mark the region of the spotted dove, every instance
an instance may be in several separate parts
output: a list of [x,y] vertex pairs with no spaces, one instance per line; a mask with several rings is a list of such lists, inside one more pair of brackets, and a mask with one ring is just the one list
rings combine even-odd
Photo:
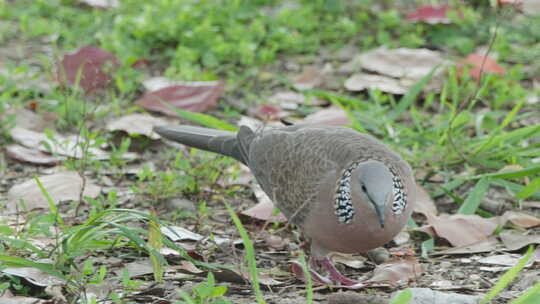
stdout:
[[[154,131],[165,138],[190,146],[232,157],[247,165],[264,191],[291,223],[297,225],[311,241],[311,255],[310,264],[316,280],[331,284],[352,286],[360,283],[341,274],[327,257],[330,252],[355,253],[364,253],[387,243],[402,230],[411,214],[415,197],[415,183],[410,166],[399,156],[373,137],[344,127],[314,126],[293,126],[271,129],[256,132],[243,125],[237,133],[198,127],[180,125],[155,127]],[[314,270],[322,268],[327,271],[330,278],[325,277]]]

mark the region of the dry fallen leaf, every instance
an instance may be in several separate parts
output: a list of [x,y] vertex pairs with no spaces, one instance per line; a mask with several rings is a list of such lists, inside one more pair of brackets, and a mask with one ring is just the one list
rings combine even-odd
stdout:
[[114,131],[119,130],[124,131],[130,135],[143,135],[152,139],[159,139],[160,137],[157,133],[153,132],[153,126],[165,125],[169,124],[169,121],[163,118],[157,117],[147,114],[132,114],[130,115],[124,116],[114,120],[108,123],[106,127],[108,131]]
[[449,216],[445,215],[428,217],[428,221],[432,226],[437,235],[449,241],[451,245],[456,247],[470,245],[486,239],[494,232],[498,224],[498,218],[485,219],[477,215],[468,215],[456,214]]
[[[160,229],[162,233],[174,242],[183,240],[200,241],[205,239],[206,237],[179,226],[162,226]],[[216,236],[213,238],[217,245],[226,244],[224,243],[230,242],[230,239]]]
[[344,110],[338,107],[331,107],[316,112],[307,116],[300,124],[311,124],[322,125],[337,126],[348,125],[352,124],[352,123]]
[[474,54],[469,54],[466,58],[461,61],[461,65],[466,65],[470,66],[469,72],[472,77],[477,80],[480,78],[481,73],[494,74],[498,75],[502,75],[506,73],[506,69],[498,64],[494,59],[477,54],[473,53]]
[[533,244],[540,244],[540,234],[533,234],[527,235],[522,233],[510,231],[504,231],[499,234],[501,240],[505,246],[509,251],[513,251],[518,250],[526,246]]
[[373,277],[366,282],[372,283],[382,283],[397,286],[403,285],[411,281],[415,281],[424,271],[424,267],[413,257],[406,257],[408,258],[388,261],[377,266],[374,271]]
[[406,16],[406,20],[416,22],[425,22],[431,24],[447,24],[451,23],[450,19],[447,16],[448,6],[444,5],[438,6],[427,5],[416,8],[414,11],[409,12]]
[[473,244],[452,248],[445,250],[431,253],[433,255],[437,255],[468,254],[488,252],[494,251],[499,243],[496,237],[492,236],[487,239],[479,241]]
[[540,225],[540,218],[525,213],[514,211],[506,211],[501,217],[502,221],[504,222],[509,221],[513,224],[519,227],[527,229],[528,228],[532,228]]
[[[78,200],[82,189],[83,181],[77,172],[62,172],[50,175],[40,176],[39,179],[49,195],[55,203],[63,201]],[[49,203],[33,178],[21,183],[13,186],[7,193],[8,202],[6,206],[8,211],[14,212],[18,209],[22,210],[24,205],[29,210],[40,208],[49,209]],[[86,180],[83,196],[95,198],[100,194],[101,188],[93,183],[88,177]],[[25,202],[21,205],[21,201]]]
[[345,81],[344,86],[347,90],[355,92],[370,89],[377,89],[383,92],[394,94],[398,94],[398,95],[407,93],[409,87],[402,84],[399,79],[394,78],[382,75],[369,74],[363,73],[354,74]]
[[258,201],[258,203],[250,208],[239,213],[249,217],[264,221],[281,222],[286,222],[286,217],[280,212],[276,214],[274,213],[275,207],[271,200],[264,192],[259,185],[253,185],[253,190],[256,197]]
[[437,209],[433,200],[429,194],[424,188],[417,184],[416,191],[416,199],[414,209],[415,212],[420,213],[427,217],[436,216],[438,213]]
[[90,92],[108,85],[112,79],[107,69],[113,70],[119,65],[118,60],[114,54],[96,47],[86,46],[70,54],[66,54],[57,66],[57,79],[62,84],[77,85],[82,88],[87,92]]
[[312,89],[320,85],[324,80],[324,72],[313,66],[310,66],[303,71],[303,73],[297,76],[293,80],[293,84],[294,88],[300,91]]
[[1,270],[3,273],[24,278],[31,283],[37,286],[41,287],[45,287],[53,285],[61,285],[65,284],[65,281],[52,275],[46,273],[36,268],[24,267],[8,267]]
[[165,87],[162,83],[147,85],[151,87],[158,87],[159,89],[147,92],[138,100],[137,104],[145,109],[162,113],[171,116],[179,116],[176,112],[162,103],[168,104],[171,107],[194,112],[204,112],[212,108],[217,104],[217,100],[222,96],[224,88],[224,83],[217,81],[191,82],[180,82],[171,80],[171,85]]
[[10,157],[19,161],[31,163],[41,165],[56,165],[66,158],[54,156],[48,153],[33,149],[30,149],[20,145],[16,144],[11,144],[6,147],[6,154]]
[[[37,132],[18,127],[16,127],[10,130],[10,134],[13,139],[20,144],[28,148],[35,149],[44,152],[75,158],[82,158],[84,155],[81,146],[78,142],[82,141],[83,139],[75,135],[73,135],[66,137],[59,134],[53,134],[54,140],[49,139],[45,133]],[[93,147],[89,147],[87,151],[94,158],[100,160],[105,160],[110,158],[109,152]],[[137,154],[127,152],[121,156],[125,159],[135,159]],[[51,148],[52,151],[48,151],[47,146]]]

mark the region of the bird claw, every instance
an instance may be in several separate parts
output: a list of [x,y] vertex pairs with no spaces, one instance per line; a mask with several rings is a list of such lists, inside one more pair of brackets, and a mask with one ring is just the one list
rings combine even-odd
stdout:
[[[312,259],[311,262],[312,266],[321,267],[327,271],[329,275],[329,278],[322,276],[317,273],[318,276],[323,278],[330,282],[330,284],[326,283],[324,284],[328,285],[342,287],[347,287],[353,289],[362,288],[366,286],[364,283],[351,279],[347,277],[341,273],[339,271],[330,260],[327,256],[324,259],[318,260]],[[316,273],[314,270],[312,273]]]

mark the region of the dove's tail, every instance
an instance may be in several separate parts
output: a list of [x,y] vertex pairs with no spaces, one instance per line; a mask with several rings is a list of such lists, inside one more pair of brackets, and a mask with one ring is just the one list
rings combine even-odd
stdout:
[[157,126],[153,128],[154,132],[167,139],[187,145],[196,148],[217,153],[234,158],[246,164],[247,164],[247,158],[245,153],[243,152],[237,137],[237,133],[232,132],[201,127],[197,127],[185,125],[178,125],[174,126]]

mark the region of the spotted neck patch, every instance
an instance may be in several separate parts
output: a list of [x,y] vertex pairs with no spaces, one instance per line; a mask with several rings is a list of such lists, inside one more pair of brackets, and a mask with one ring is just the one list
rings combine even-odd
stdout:
[[[351,190],[351,181],[352,171],[358,167],[361,161],[359,161],[351,164],[348,168],[344,170],[340,178],[337,183],[334,206],[335,208],[335,214],[337,217],[339,222],[346,224],[351,223],[355,213],[355,211],[352,205]],[[400,215],[404,210],[407,204],[406,197],[406,193],[401,179],[394,168],[388,167],[392,175],[393,191],[393,200],[391,208],[394,215]]]

